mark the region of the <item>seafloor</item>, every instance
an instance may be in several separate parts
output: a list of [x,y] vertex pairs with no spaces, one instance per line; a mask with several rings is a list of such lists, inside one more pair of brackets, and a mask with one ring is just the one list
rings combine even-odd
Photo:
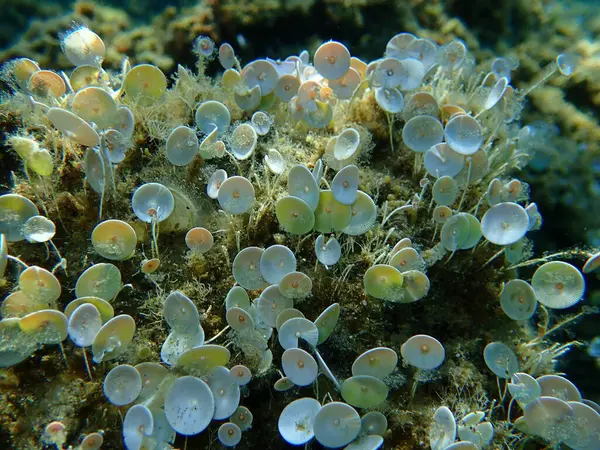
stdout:
[[[208,61],[187,92],[172,89],[160,106],[131,105],[136,121],[132,147],[118,168],[114,191],[104,197],[103,217],[128,221],[136,231],[139,245],[133,258],[109,262],[95,252],[89,236],[98,222],[100,196],[84,182],[83,149],[70,143],[40,118],[28,116],[26,99],[6,83],[0,111],[0,190],[25,195],[57,225],[54,242],[69,266],[55,270],[63,291],[55,306],[61,311],[74,297],[77,277],[93,263],[114,262],[128,286],[111,301],[116,314],[130,314],[137,324],[134,340],[120,359],[93,365],[93,381],[88,378],[80,349],[66,340],[63,357],[57,345],[42,346],[20,364],[0,369],[0,449],[54,448],[41,441],[45,426],[56,419],[67,427],[66,445],[76,448],[85,434],[102,431],[105,449],[123,448],[122,421],[128,407],[111,406],[103,392],[103,377],[118,363],[134,365],[148,361],[160,362],[161,346],[170,331],[162,318],[162,301],[172,290],[180,290],[196,304],[207,339],[226,327],[224,299],[235,282],[230,266],[239,249],[283,244],[294,251],[299,268],[313,279],[312,296],[296,305],[312,321],[329,305],[339,302],[342,316],[334,332],[318,349],[339,379],[351,377],[352,361],[369,348],[390,347],[399,353],[401,344],[416,333],[434,336],[445,345],[446,359],[441,368],[424,378],[411,399],[415,371],[402,361],[386,382],[391,391],[384,403],[368,410],[382,411],[388,420],[383,449],[427,449],[434,410],[446,404],[458,419],[473,411],[485,411],[496,432],[488,448],[570,448],[520,433],[506,420],[508,401],[481,356],[485,345],[498,340],[515,349],[521,364],[539,375],[562,373],[578,386],[584,398],[600,403],[600,366],[588,352],[588,343],[600,333],[598,279],[586,273],[587,292],[580,304],[567,310],[539,310],[529,322],[515,322],[505,315],[497,302],[504,282],[517,277],[529,280],[536,265],[511,270],[502,257],[491,260],[499,249],[490,243],[454,253],[426,269],[431,286],[427,296],[414,303],[403,304],[381,301],[365,293],[362,274],[400,239],[409,237],[423,259],[435,262],[435,231],[428,205],[393,217],[387,227],[381,226],[384,202],[391,211],[413,196],[420,182],[414,168],[414,154],[402,146],[398,130],[392,152],[386,116],[368,94],[334,117],[331,127],[316,131],[292,124],[278,105],[270,107],[274,128],[258,143],[257,158],[248,161],[195,159],[187,167],[173,167],[164,156],[164,144],[174,124],[192,123],[197,104],[214,97],[233,104],[223,86],[210,84],[223,72],[217,60]],[[571,78],[555,76],[528,94],[519,113],[520,124],[545,123],[537,144],[538,162],[505,174],[529,184],[529,200],[536,202],[544,220],[541,229],[528,234],[531,259],[562,251],[560,259],[579,267],[600,247],[600,9],[596,3],[534,0],[481,1],[305,0],[214,0],[163,8],[155,3],[138,0],[124,6],[77,2],[70,9],[34,1],[8,5],[7,17],[18,29],[4,33],[0,62],[26,56],[45,69],[70,71],[73,66],[61,52],[60,37],[75,24],[85,25],[102,37],[107,48],[103,68],[118,73],[125,57],[134,65],[145,63],[157,66],[175,86],[178,64],[197,71],[197,57],[191,50],[195,37],[206,34],[218,44],[230,42],[243,65],[257,58],[296,55],[306,48],[312,56],[320,43],[332,39],[345,43],[352,55],[368,62],[381,56],[390,37],[403,31],[444,44],[461,38],[483,71],[497,55],[519,60],[510,82],[516,89],[529,87],[560,52],[577,52],[580,66]],[[372,196],[380,209],[377,226],[356,240],[345,240],[342,261],[329,268],[315,262],[314,233],[297,237],[281,230],[273,207],[276,199],[286,194],[286,182],[258,168],[267,149],[276,148],[291,162],[313,165],[325,154],[328,138],[352,125],[369,141],[360,160],[360,189]],[[273,367],[263,368],[259,357],[234,333],[225,333],[214,342],[232,350],[230,364],[247,364],[256,376],[242,390],[241,404],[252,412],[255,420],[236,448],[259,449],[288,448],[276,429],[279,415],[287,404],[302,396],[343,401],[328,378],[321,376],[314,385],[275,392],[282,352],[275,335],[268,344],[273,353]],[[157,272],[146,276],[139,266],[151,253],[151,228],[135,218],[130,206],[131,193],[144,182],[160,182],[191,202],[193,219],[178,218],[161,227],[158,243],[162,263]],[[217,203],[205,195],[208,176],[219,167],[231,174],[253,176],[258,200],[253,214],[233,215],[219,213]],[[7,143],[10,135],[32,136],[51,149],[56,162],[52,176],[27,180],[20,158]],[[9,254],[29,264],[52,269],[57,258],[44,244],[9,243]],[[192,224],[214,231],[215,247],[203,255],[189,253],[183,237]],[[223,448],[217,438],[218,422],[199,435],[185,439],[179,434],[173,448],[204,449]],[[1,299],[18,289],[18,266],[10,262],[0,293]],[[555,344],[571,343],[572,349],[560,358],[534,365]],[[464,201],[471,210],[485,193],[487,182],[468,189]],[[251,115],[232,105],[232,121],[248,121]],[[562,321],[568,323],[546,336],[538,337]],[[307,448],[321,448],[314,440]]]

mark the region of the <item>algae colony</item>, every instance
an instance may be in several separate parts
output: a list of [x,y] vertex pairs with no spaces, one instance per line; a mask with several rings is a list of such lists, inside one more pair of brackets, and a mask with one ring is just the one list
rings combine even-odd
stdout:
[[9,5],[0,55],[2,84],[0,170],[0,447],[8,449],[282,449],[286,448],[409,449],[600,449],[600,393],[596,381],[600,368],[597,270],[600,265],[600,123],[600,7],[590,2],[518,1],[470,3],[459,1],[252,1],[226,0],[157,5],[153,2]]

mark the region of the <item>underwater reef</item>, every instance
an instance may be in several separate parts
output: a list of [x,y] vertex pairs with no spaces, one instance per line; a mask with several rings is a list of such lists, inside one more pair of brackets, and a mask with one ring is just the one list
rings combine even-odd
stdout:
[[[71,13],[32,23],[16,44],[2,52],[2,179],[6,189],[0,201],[0,447],[17,449],[322,448],[373,449],[600,449],[600,392],[594,384],[597,361],[598,266],[598,183],[600,20],[585,3],[507,2],[489,16],[460,2],[270,1],[207,2],[158,12],[149,24],[137,24],[126,10],[79,1]],[[575,353],[586,366],[564,362]],[[312,19],[311,28],[303,31],[297,21]]]

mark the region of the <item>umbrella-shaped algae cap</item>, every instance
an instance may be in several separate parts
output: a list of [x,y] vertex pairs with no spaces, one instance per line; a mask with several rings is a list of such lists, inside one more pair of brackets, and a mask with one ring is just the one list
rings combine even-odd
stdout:
[[258,137],[257,132],[253,126],[246,123],[242,123],[235,128],[229,137],[229,145],[232,153],[236,159],[241,160],[248,159],[253,153],[256,147]]
[[104,393],[110,402],[117,406],[124,406],[136,400],[140,393],[142,388],[142,380],[138,371],[131,365],[123,364],[115,367],[107,374],[104,380],[103,387]]
[[26,240],[31,243],[40,243],[47,242],[54,237],[56,230],[55,223],[43,216],[33,216],[25,222],[23,231]]
[[529,403],[525,406],[523,416],[530,433],[541,437],[552,442],[558,442],[563,441],[572,437],[576,431],[574,425],[575,414],[573,408],[566,402],[554,397],[541,396]]
[[241,440],[242,432],[238,425],[231,422],[226,422],[219,427],[217,435],[220,442],[226,447],[235,447]]
[[93,361],[97,363],[118,357],[132,340],[135,332],[135,322],[132,317],[126,314],[122,314],[111,319],[105,323],[97,334],[92,344]]
[[210,372],[211,369],[218,366],[225,366],[229,361],[231,355],[228,349],[222,346],[216,345],[204,345],[190,349],[182,354],[177,361],[176,366],[188,372],[193,372],[204,375]]
[[455,419],[449,408],[442,406],[437,409],[434,415],[429,434],[430,444],[432,450],[444,450],[455,441],[457,431]]
[[444,131],[444,135],[449,146],[455,151],[463,155],[471,155],[478,151],[483,143],[483,132],[481,126],[477,120],[469,115],[463,114],[453,118],[447,123]]
[[185,376],[176,380],[170,387],[166,395],[164,408],[167,420],[173,429],[178,433],[186,436],[198,434],[204,430],[210,423],[213,417],[215,408],[215,404],[212,392],[206,383],[198,378],[190,376]]
[[205,134],[211,133],[215,127],[218,129],[218,133],[221,137],[230,125],[231,117],[229,110],[222,102],[211,100],[202,103],[196,111],[195,116],[196,127]]
[[46,309],[33,312],[28,314],[19,320],[19,325],[21,330],[30,335],[34,336],[36,342],[40,344],[58,344],[65,340],[68,334],[67,328],[68,322],[65,315],[61,312],[51,309]]
[[526,404],[541,396],[542,392],[540,385],[531,375],[524,373],[518,372],[513,374],[510,381],[507,385],[508,390],[513,398],[520,402],[522,404]]
[[64,54],[74,66],[90,65],[99,66],[103,61],[105,54],[105,46],[101,38],[91,30],[85,26],[78,26],[64,36],[61,41],[61,48]]
[[192,162],[193,158],[198,154],[199,146],[199,141],[194,130],[186,126],[178,126],[172,130],[167,140],[165,148],[167,160],[176,166],[185,166]]
[[362,416],[361,421],[361,433],[368,435],[378,435],[383,437],[388,427],[388,423],[386,418],[384,414],[378,411],[372,411]]
[[349,405],[339,402],[331,402],[321,408],[315,417],[314,428],[315,437],[320,444],[328,448],[336,448],[344,446],[353,441],[359,434],[361,427],[361,420],[357,411]]
[[71,111],[89,123],[93,123],[101,129],[109,129],[114,127],[118,112],[116,103],[112,96],[105,90],[101,87],[89,86],[78,91],[74,96],[71,103]]
[[46,114],[47,117],[54,127],[61,131],[64,135],[81,145],[88,147],[94,147],[99,145],[100,141],[98,133],[84,120],[75,114],[65,109],[57,107],[51,107]]
[[231,422],[236,424],[240,429],[241,431],[245,431],[251,427],[253,419],[253,415],[249,409],[243,406],[239,406],[234,413],[230,418]]
[[402,296],[403,277],[401,272],[391,265],[379,264],[371,267],[366,271],[363,278],[363,282],[365,290],[369,295],[382,300],[393,301],[398,301]]
[[279,283],[279,292],[285,297],[293,299],[298,298],[304,298],[311,294],[312,287],[312,280],[305,274],[301,272],[290,272],[281,279]]
[[351,205],[356,201],[359,181],[359,170],[357,166],[353,165],[348,165],[341,169],[335,176],[331,185],[331,191],[335,199],[340,203],[346,205]]
[[511,378],[513,374],[519,371],[519,365],[518,360],[514,352],[507,346],[501,342],[494,342],[487,344],[484,350],[484,360],[489,369],[498,377],[507,379]]
[[204,253],[210,250],[214,244],[214,240],[213,236],[211,232],[205,228],[201,227],[194,227],[187,232],[185,238],[185,242],[187,246],[192,252],[200,254]]
[[278,428],[281,435],[287,442],[293,445],[303,445],[310,441],[314,436],[315,417],[321,408],[320,402],[312,398],[304,397],[296,400],[290,403],[285,407],[280,416],[278,422]]
[[167,376],[169,372],[167,368],[157,363],[151,362],[143,362],[135,366],[135,368],[140,374],[142,381],[142,388],[137,402],[142,402],[152,397],[158,390],[161,383]]
[[402,133],[402,138],[405,145],[410,149],[419,153],[423,153],[427,151],[433,146],[442,143],[444,136],[444,131],[441,122],[437,119],[428,115],[420,115],[412,118],[405,124]]
[[53,273],[47,270],[37,266],[30,266],[20,274],[18,284],[20,289],[32,299],[41,303],[52,305],[60,296],[62,291],[60,283]]
[[342,43],[335,41],[330,41],[321,45],[314,54],[314,66],[318,73],[325,78],[332,80],[340,78],[346,74],[350,68],[351,58],[349,51]]
[[112,260],[126,260],[134,254],[137,243],[137,236],[133,227],[124,221],[111,219],[102,222],[95,227],[91,236],[92,244],[96,252],[105,258]]
[[243,288],[251,290],[263,289],[267,284],[260,270],[260,261],[264,250],[257,247],[247,247],[239,252],[234,259],[232,266],[232,270],[235,281],[240,284]]
[[226,310],[235,307],[248,311],[250,307],[250,300],[247,291],[243,287],[239,286],[233,286],[229,291],[226,297],[225,302]]
[[341,310],[339,303],[334,303],[325,309],[317,318],[314,322],[318,330],[319,335],[317,345],[323,343],[333,332],[338,322]]
[[384,402],[390,390],[383,381],[375,377],[367,375],[357,375],[349,378],[344,381],[341,386],[341,394],[344,400],[351,405],[360,408],[372,408]]
[[411,365],[420,369],[431,370],[436,368],[442,364],[445,358],[445,350],[442,344],[436,339],[428,335],[415,335],[408,339],[401,347],[401,353],[403,358]]
[[372,198],[367,194],[359,190],[355,201],[351,206],[351,218],[350,222],[342,231],[346,234],[354,236],[366,233],[375,224],[377,213],[377,208]]
[[514,243],[521,239],[527,232],[529,228],[529,217],[524,208],[517,204],[512,202],[504,202],[495,205],[486,212],[481,221],[481,229],[483,236],[491,242],[498,245],[509,245]]
[[329,233],[342,230],[350,224],[352,216],[352,210],[350,205],[345,205],[336,200],[331,190],[320,190],[318,207],[315,211],[315,221],[314,230],[323,233]]
[[240,399],[240,390],[239,385],[234,378],[229,369],[222,366],[215,366],[204,379],[212,392],[215,404],[215,410],[213,418],[216,420],[222,420],[228,418],[235,412],[238,407]]
[[68,319],[69,319],[72,314],[78,306],[88,303],[94,305],[97,309],[99,311],[102,322],[104,323],[114,317],[114,309],[110,303],[103,299],[98,297],[92,297],[89,296],[76,299],[70,302],[65,308],[64,313]]
[[98,297],[107,301],[111,301],[122,288],[121,274],[119,270],[115,265],[108,263],[99,263],[90,267],[80,275],[76,283],[75,290],[77,297]]
[[288,298],[281,295],[278,285],[273,285],[266,288],[260,296],[256,303],[257,303],[259,317],[265,324],[272,328],[276,326],[277,316],[284,310],[293,307],[293,299]]
[[3,234],[7,242],[17,242],[24,239],[24,226],[28,219],[39,214],[38,209],[32,201],[25,197],[18,194],[5,194],[0,197],[0,233]]
[[315,324],[306,318],[298,317],[290,319],[283,323],[279,330],[278,335],[279,342],[284,349],[297,348],[299,345],[300,338],[313,347],[317,345],[319,334],[318,330]]
[[248,211],[252,206],[255,200],[255,192],[252,183],[246,178],[239,176],[234,176],[226,179],[219,188],[217,197],[219,204],[223,210],[232,214],[242,214]]
[[285,275],[296,271],[296,258],[293,252],[287,247],[283,245],[272,245],[263,252],[260,259],[260,271],[264,279],[270,284],[278,284]]
[[128,450],[139,450],[142,448],[144,437],[151,436],[154,428],[154,419],[151,411],[145,406],[141,404],[137,404],[130,408],[126,414],[123,423],[123,432],[124,444]]
[[319,193],[318,182],[313,176],[311,172],[303,165],[295,165],[290,170],[288,174],[288,189],[289,195],[301,199],[309,205],[313,211],[317,208],[319,201]]
[[189,298],[179,291],[173,291],[166,298],[163,305],[163,314],[167,323],[171,329],[183,333],[194,330],[199,324],[200,317],[197,309],[194,303]]
[[147,64],[142,64],[133,67],[127,74],[123,82],[123,89],[127,96],[140,100],[144,103],[147,103],[161,98],[166,91],[167,85],[167,80],[164,74],[158,67]]
[[298,348],[289,348],[282,354],[282,365],[285,375],[295,384],[299,386],[307,386],[311,384],[316,380],[318,372],[318,365],[314,358],[307,352]]
[[315,224],[315,215],[312,208],[303,199],[293,196],[286,196],[278,200],[276,204],[276,216],[281,227],[287,232],[293,234],[304,234],[310,232],[313,228]]
[[560,261],[552,261],[544,264],[537,269],[534,274],[531,281],[531,285],[539,302],[545,306],[555,309],[563,309],[574,305],[582,299],[585,291],[585,281],[581,273],[578,269],[568,263]]
[[92,345],[95,337],[102,326],[102,321],[100,313],[96,307],[90,303],[82,303],[73,311],[68,320],[68,334],[72,341],[79,347],[87,347]]
[[354,362],[352,366],[352,376],[367,375],[382,379],[390,375],[395,368],[398,360],[396,352],[390,348],[384,347],[379,347],[367,351],[360,355]]
[[175,200],[170,190],[160,183],[147,183],[135,189],[131,202],[134,213],[142,222],[150,223],[154,220],[161,222],[167,219],[171,214],[175,206]]
[[581,394],[576,386],[570,381],[562,376],[554,375],[545,375],[536,379],[541,389],[541,396],[555,397],[565,401],[581,402],[582,398]]
[[537,300],[534,289],[525,281],[518,279],[514,279],[506,283],[500,295],[500,303],[501,307],[507,316],[514,320],[526,320],[532,317],[537,307]]
[[243,365],[236,365],[229,370],[234,382],[240,386],[246,385],[250,381],[252,376],[251,372],[249,368]]

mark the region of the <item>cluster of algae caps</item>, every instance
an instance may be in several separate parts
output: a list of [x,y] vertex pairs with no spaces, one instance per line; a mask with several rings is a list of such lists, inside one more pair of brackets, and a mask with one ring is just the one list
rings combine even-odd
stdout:
[[[541,227],[541,216],[524,183],[510,177],[511,170],[522,168],[530,159],[526,128],[515,121],[527,93],[556,72],[568,77],[575,69],[576,57],[560,54],[538,82],[522,93],[509,85],[514,62],[500,57],[480,71],[462,42],[455,40],[442,46],[404,32],[390,39],[383,57],[368,64],[353,56],[341,42],[324,42],[312,56],[306,51],[283,60],[257,59],[242,67],[232,47],[224,42],[217,51],[209,37],[197,38],[198,74],[180,66],[173,87],[159,68],[144,64],[132,67],[125,60],[119,74],[102,68],[105,47],[99,35],[81,26],[62,37],[63,51],[75,67],[69,75],[41,69],[36,62],[21,57],[6,64],[3,72],[25,119],[42,120],[52,138],[24,130],[7,141],[23,161],[23,174],[31,187],[31,199],[16,193],[0,196],[0,278],[17,273],[15,288],[2,302],[0,328],[0,367],[15,366],[46,346],[58,345],[64,355],[80,348],[88,378],[100,373],[107,403],[127,408],[121,427],[126,449],[172,448],[177,434],[192,437],[214,427],[221,445],[233,447],[251,438],[252,412],[240,404],[252,391],[252,378],[263,379],[276,371],[275,354],[281,354],[280,376],[273,386],[276,393],[317,384],[323,375],[328,391],[324,399],[304,397],[288,403],[276,424],[283,442],[303,446],[314,439],[325,448],[380,449],[387,434],[386,402],[402,371],[411,376],[410,400],[419,393],[419,385],[433,380],[447,359],[442,337],[416,333],[399,347],[405,369],[398,367],[398,355],[392,348],[375,346],[358,356],[351,367],[351,376],[340,382],[334,373],[349,370],[326,361],[318,350],[344,323],[344,303],[327,302],[321,312],[312,307],[324,273],[346,283],[366,250],[369,264],[360,275],[366,298],[392,303],[426,302],[432,288],[427,272],[450,262],[456,253],[481,251],[492,256],[482,269],[503,260],[505,265],[539,265],[529,282],[514,278],[505,284],[497,302],[517,330],[533,319],[537,309],[568,309],[584,297],[584,275],[573,264],[541,258],[527,262],[528,233]],[[567,379],[549,374],[534,379],[538,364],[521,369],[513,349],[501,342],[490,342],[480,357],[493,375],[503,380],[523,415],[513,421],[505,395],[496,401],[508,409],[508,417],[500,418],[492,405],[487,411],[463,412],[458,424],[448,406],[440,406],[430,420],[431,449],[483,448],[494,443],[495,421],[510,429],[514,442],[536,439],[577,449],[596,449],[600,438],[600,407],[582,396]],[[186,247],[188,262],[220,252],[230,257],[225,235],[237,246],[229,274],[234,284],[221,302],[213,301],[212,309],[225,312],[226,327],[207,340],[196,303],[177,288],[163,295],[161,270],[169,271],[173,250],[161,242],[160,229],[168,228]],[[53,191],[67,160],[79,163],[99,218],[90,231],[92,258],[112,261],[93,263],[76,278],[73,300],[64,304],[60,278],[68,278],[67,260],[54,242],[58,217]],[[140,317],[115,313],[113,305],[125,286],[118,265],[139,259],[139,272],[162,293],[161,317],[169,331],[155,360],[127,365]],[[400,205],[379,199],[371,171],[374,129],[387,129],[387,151],[415,161],[405,177],[414,189]],[[110,208],[136,152],[136,132],[148,132],[151,113],[164,117],[159,152],[150,165],[175,173],[174,178],[156,179],[157,170],[142,172],[143,182],[130,193],[131,212]],[[177,183],[198,160],[208,168],[195,183],[206,185],[204,203],[213,216],[202,224],[193,198],[178,189]],[[47,269],[23,261],[11,251],[42,243],[55,254],[57,262]],[[270,216],[279,226],[278,242],[265,248],[253,245],[251,234]],[[65,425],[55,420],[47,425],[41,440],[61,448],[66,441]],[[180,124],[159,108],[175,96],[184,104]],[[569,348],[545,345],[545,335],[527,343],[539,352],[533,359]],[[204,74],[205,66],[217,53],[223,72],[214,84]],[[429,234],[402,235],[408,217],[418,218]],[[101,448],[103,433],[93,432],[77,444],[81,448]],[[361,123],[354,115],[357,109],[373,109],[376,123]],[[583,271],[592,272],[600,263],[600,256],[590,254]],[[45,149],[53,139],[62,140],[62,153]],[[225,346],[211,343],[225,336],[230,340]],[[149,246],[149,256],[137,247],[141,242]],[[289,142],[295,140],[304,150],[296,152]],[[301,248],[311,238],[310,252]],[[243,235],[249,246],[240,248]]]

